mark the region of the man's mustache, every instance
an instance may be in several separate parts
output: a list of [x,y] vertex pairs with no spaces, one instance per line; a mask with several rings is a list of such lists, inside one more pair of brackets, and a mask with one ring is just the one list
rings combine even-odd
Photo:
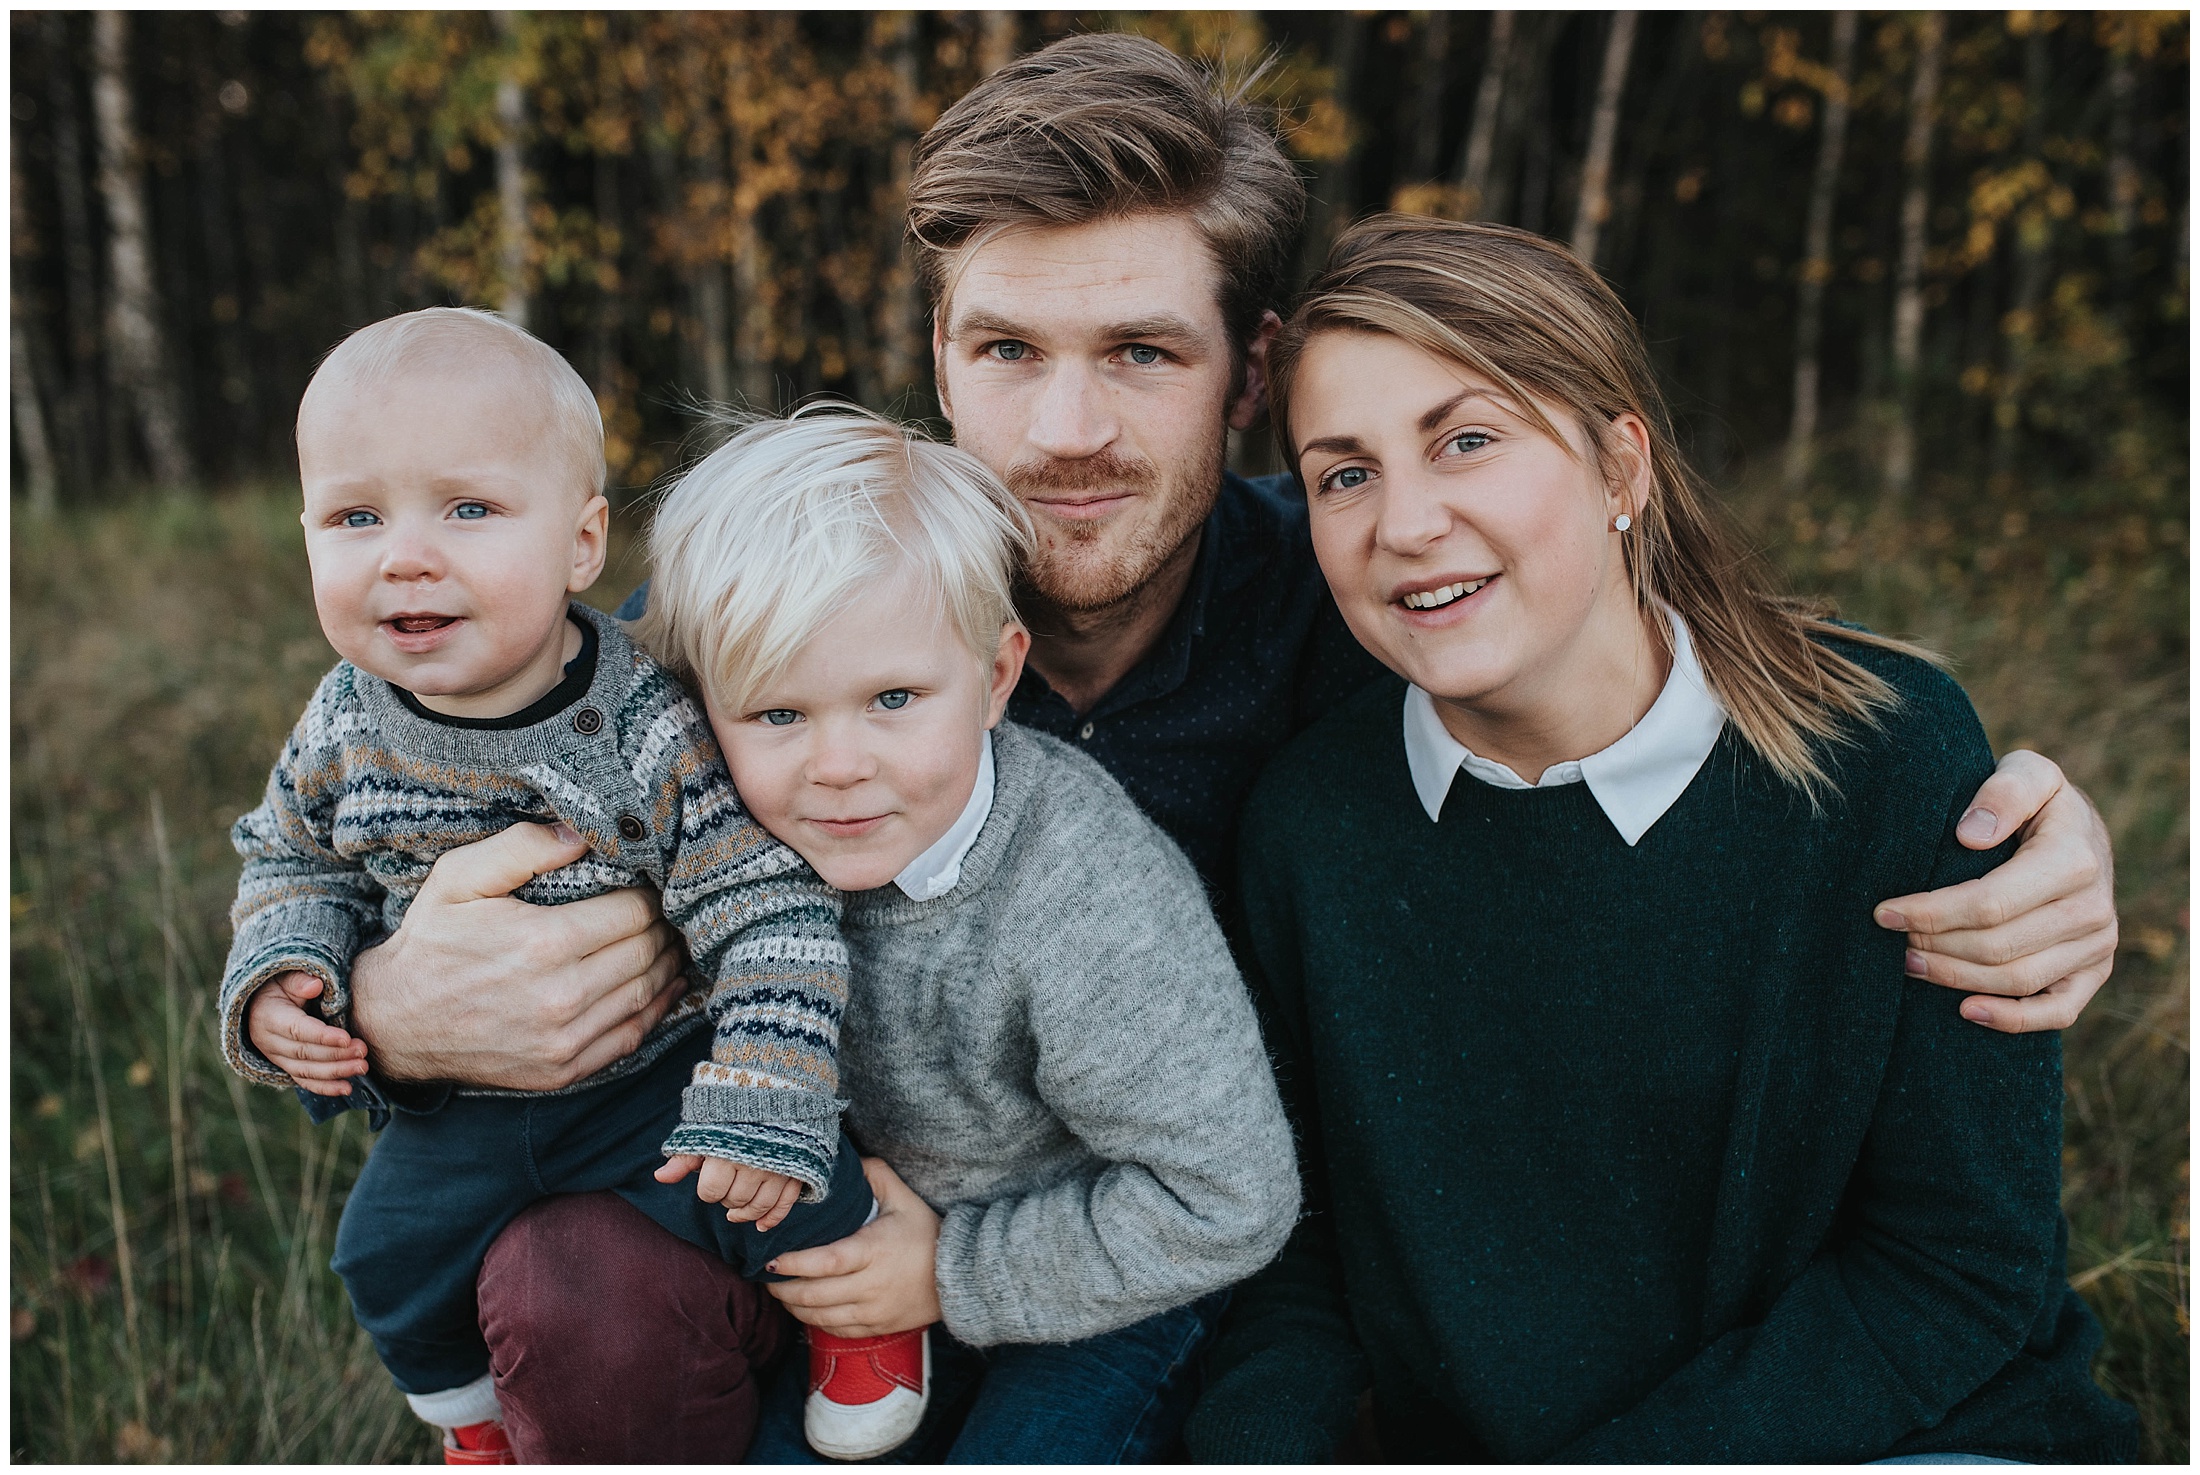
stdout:
[[1002,477],[1008,488],[1020,495],[1047,492],[1077,492],[1150,486],[1158,477],[1151,463],[1105,451],[1093,456],[1072,460],[1054,458],[1015,465]]

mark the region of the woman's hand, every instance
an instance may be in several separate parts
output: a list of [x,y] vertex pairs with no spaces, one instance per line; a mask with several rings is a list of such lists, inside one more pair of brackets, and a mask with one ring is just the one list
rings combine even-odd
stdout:
[[916,1329],[942,1320],[934,1270],[940,1220],[925,1201],[908,1188],[881,1158],[864,1158],[863,1169],[880,1208],[875,1219],[856,1233],[830,1245],[779,1255],[768,1268],[793,1279],[766,1287],[802,1322],[843,1337],[869,1337]]
[[632,1052],[681,995],[681,952],[677,934],[660,918],[655,893],[633,888],[554,907],[517,902],[509,894],[532,878],[579,859],[586,844],[564,826],[521,824],[440,857],[397,933],[353,960],[351,1025],[370,1045],[377,1070],[390,1080],[451,1080],[471,1085],[535,1091],[559,1089]]
[[1908,972],[1915,977],[1977,995],[1960,1006],[1964,1018],[2009,1033],[2064,1029],[2074,1022],[2110,974],[2118,937],[2109,836],[2096,810],[2055,764],[2035,753],[2019,750],[2007,754],[1960,821],[1957,838],[1969,849],[1988,849],[2019,833],[2023,840],[2010,860],[1983,877],[1928,893],[1889,899],[1874,912],[1880,926],[1909,933]]

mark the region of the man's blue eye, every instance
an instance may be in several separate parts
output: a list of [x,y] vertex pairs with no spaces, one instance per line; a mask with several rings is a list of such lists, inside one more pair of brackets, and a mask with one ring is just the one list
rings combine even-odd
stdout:
[[896,689],[879,694],[877,699],[880,705],[887,710],[898,710],[906,705],[912,695],[908,690]]
[[1162,357],[1161,351],[1149,345],[1134,345],[1127,350],[1127,356],[1135,365],[1148,366],[1159,362]]
[[454,510],[455,516],[462,520],[477,520],[489,516],[489,509],[483,504],[476,502],[461,502]]
[[791,709],[772,709],[761,714],[764,720],[771,725],[778,726],[790,725],[798,719],[799,714]]
[[1002,341],[991,346],[991,353],[998,359],[1009,362],[1020,361],[1028,351],[1028,345],[1014,341]]
[[354,510],[344,514],[343,525],[349,528],[362,528],[378,525],[381,521],[376,514],[363,510]]

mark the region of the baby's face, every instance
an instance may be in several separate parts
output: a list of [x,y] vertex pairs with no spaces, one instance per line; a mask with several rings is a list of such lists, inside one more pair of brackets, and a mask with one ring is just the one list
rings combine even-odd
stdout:
[[562,661],[567,596],[592,584],[603,562],[608,508],[556,434],[547,398],[492,358],[429,374],[405,373],[315,396],[301,416],[298,444],[304,492],[303,518],[317,609],[325,634],[340,655],[453,716],[501,716],[553,687]]
[[1030,636],[1018,625],[1005,626],[998,653],[981,659],[958,637],[937,594],[906,575],[886,582],[857,598],[807,643],[782,677],[736,713],[707,700],[711,722],[743,801],[764,827],[804,857],[827,883],[844,890],[867,890],[887,884],[953,826],[974,790],[984,733],[998,722],[1021,671]]

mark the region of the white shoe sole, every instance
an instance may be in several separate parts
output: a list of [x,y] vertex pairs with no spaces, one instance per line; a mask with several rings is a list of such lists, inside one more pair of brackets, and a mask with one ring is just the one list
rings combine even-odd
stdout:
[[815,1391],[806,1396],[804,1419],[806,1440],[814,1451],[832,1460],[859,1461],[886,1455],[907,1441],[917,1431],[928,1404],[931,1387],[930,1345],[928,1332],[923,1345],[924,1392],[921,1396],[897,1385],[883,1398],[872,1403],[851,1406],[834,1402]]

